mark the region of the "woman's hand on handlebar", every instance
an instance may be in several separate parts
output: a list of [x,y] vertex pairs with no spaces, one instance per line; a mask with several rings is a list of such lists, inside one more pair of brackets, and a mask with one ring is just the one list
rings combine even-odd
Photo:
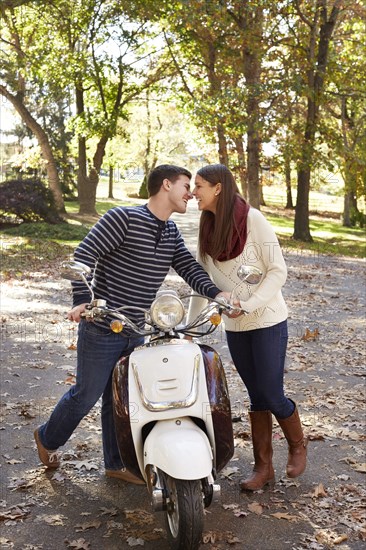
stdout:
[[84,303],[77,306],[76,306],[68,312],[67,316],[70,321],[73,321],[79,323],[81,319],[81,315],[85,310],[88,303]]
[[241,308],[240,301],[236,299],[229,304],[235,309],[233,309],[230,311],[223,312],[223,314],[230,318],[237,318],[244,314],[244,312]]
[[216,299],[220,299],[220,298],[227,302],[232,307],[231,311],[228,310],[223,312],[227,317],[232,318],[236,318],[242,315],[244,313],[241,309],[241,307],[239,299],[233,296],[234,295],[230,292],[221,292],[214,298]]

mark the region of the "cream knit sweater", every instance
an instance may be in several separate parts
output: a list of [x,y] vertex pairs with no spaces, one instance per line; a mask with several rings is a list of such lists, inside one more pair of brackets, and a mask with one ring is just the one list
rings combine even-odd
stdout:
[[[242,308],[249,313],[232,320],[224,315],[225,329],[229,331],[244,331],[267,327],[280,323],[287,318],[287,307],[282,294],[281,289],[286,280],[287,270],[277,237],[272,227],[261,212],[251,207],[248,214],[247,225],[247,241],[241,254],[232,260],[214,263],[211,257],[207,256],[204,262],[198,253],[197,260],[209,274],[215,285],[224,291],[232,291],[240,281],[237,275],[237,270],[241,264],[259,267],[263,274],[261,282],[257,285],[252,285],[242,282],[235,292],[240,301]],[[194,319],[206,304],[206,300],[202,298],[191,298],[188,315],[188,323]]]

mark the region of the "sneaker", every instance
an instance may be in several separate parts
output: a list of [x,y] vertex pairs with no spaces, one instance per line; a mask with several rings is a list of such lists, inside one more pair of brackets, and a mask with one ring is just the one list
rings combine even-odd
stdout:
[[39,429],[37,428],[34,432],[34,436],[36,443],[40,460],[47,468],[52,469],[58,468],[60,464],[59,455],[56,451],[50,451],[45,448],[42,444],[39,437]]
[[126,482],[131,483],[138,485],[145,485],[145,481],[142,479],[136,476],[127,470],[126,469],[122,469],[120,470],[105,470],[105,473],[106,477],[115,478],[122,480]]

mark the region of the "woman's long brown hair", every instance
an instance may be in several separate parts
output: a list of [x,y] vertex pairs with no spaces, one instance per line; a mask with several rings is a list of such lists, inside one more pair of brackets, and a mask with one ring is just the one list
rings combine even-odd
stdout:
[[199,230],[199,243],[200,253],[203,259],[209,254],[215,262],[223,251],[229,250],[235,225],[234,216],[234,205],[237,197],[240,193],[232,173],[224,164],[215,164],[205,166],[198,170],[197,174],[210,183],[211,187],[221,182],[221,191],[219,195],[215,214],[209,211],[204,211],[201,213]]

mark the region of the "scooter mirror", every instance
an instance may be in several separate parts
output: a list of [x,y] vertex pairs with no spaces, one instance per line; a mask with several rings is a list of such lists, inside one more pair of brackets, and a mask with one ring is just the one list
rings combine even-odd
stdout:
[[91,269],[86,265],[79,262],[73,261],[63,262],[61,266],[60,274],[62,278],[75,281],[78,280],[84,280],[85,276],[91,274]]
[[238,278],[242,281],[245,282],[250,285],[254,285],[259,284],[262,278],[263,273],[260,269],[254,266],[251,266],[241,265],[238,270],[237,273]]

